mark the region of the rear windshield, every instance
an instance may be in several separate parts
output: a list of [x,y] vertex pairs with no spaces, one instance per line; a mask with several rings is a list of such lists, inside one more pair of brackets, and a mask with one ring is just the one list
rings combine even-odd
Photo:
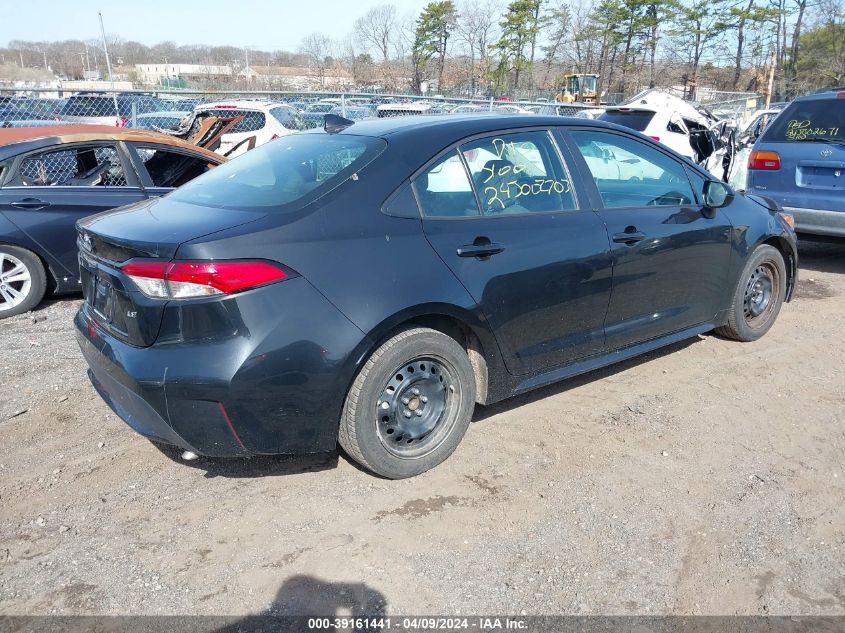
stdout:
[[181,187],[170,195],[175,200],[209,207],[282,212],[290,211],[316,199],[334,188],[366,165],[385,149],[387,143],[377,138],[347,135],[309,134],[296,134],[277,139],[254,149]]
[[271,115],[282,125],[286,128],[292,130],[299,130],[303,129],[302,121],[295,109],[291,107],[280,107],[275,107],[270,110]]
[[599,120],[601,120],[620,125],[641,132],[645,130],[655,115],[653,112],[643,111],[635,111],[609,111],[599,116]]
[[263,129],[266,124],[266,118],[263,112],[254,110],[227,108],[212,108],[207,110],[203,110],[217,117],[234,117],[239,116],[243,118],[229,131],[232,133],[244,133],[257,131]]
[[98,97],[88,96],[74,96],[69,98],[63,107],[61,113],[66,116],[92,117],[116,116],[115,101],[113,97],[107,96]]
[[110,117],[116,115],[115,101],[117,103],[119,115],[129,117],[132,113],[132,107],[134,102],[136,114],[147,113],[155,110],[158,106],[156,99],[149,97],[143,97],[133,98],[119,97],[115,100],[114,96],[71,96],[62,107],[61,114],[65,116],[86,117]]
[[845,140],[845,98],[795,102],[786,108],[770,125],[763,137],[764,142],[800,142],[810,138],[835,140],[840,141]]

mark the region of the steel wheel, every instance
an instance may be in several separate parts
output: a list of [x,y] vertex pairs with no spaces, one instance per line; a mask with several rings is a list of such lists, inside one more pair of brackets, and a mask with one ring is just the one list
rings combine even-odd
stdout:
[[430,357],[420,357],[408,362],[397,368],[383,389],[376,405],[377,434],[381,442],[390,453],[401,458],[415,458],[424,455],[437,447],[448,433],[455,420],[453,399],[454,387],[452,374],[443,360]]
[[14,309],[25,301],[28,297],[32,288],[32,274],[25,264],[18,258],[8,253],[0,252],[0,312]]
[[775,308],[780,302],[780,290],[781,286],[780,273],[777,266],[770,259],[760,263],[752,272],[747,282],[743,299],[743,311],[745,320],[748,326],[755,329],[767,324]]

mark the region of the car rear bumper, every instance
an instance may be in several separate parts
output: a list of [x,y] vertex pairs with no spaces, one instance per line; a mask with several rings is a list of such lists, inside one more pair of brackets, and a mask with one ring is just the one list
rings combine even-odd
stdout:
[[795,220],[795,230],[799,233],[845,237],[845,211],[835,211],[801,208],[784,206],[784,211],[792,215]]
[[[142,348],[124,343],[100,327],[85,302],[75,317],[77,339],[88,366],[92,384],[111,409],[132,428],[148,438],[207,456],[234,456],[256,454],[293,454],[329,451],[335,449],[339,419],[348,384],[354,374],[359,347],[366,347],[365,336],[303,278],[295,278],[221,300],[194,303],[192,309],[226,313],[241,320],[218,335],[178,341],[164,337],[167,316],[156,344]],[[199,318],[172,302],[167,309],[181,311],[181,323]]]

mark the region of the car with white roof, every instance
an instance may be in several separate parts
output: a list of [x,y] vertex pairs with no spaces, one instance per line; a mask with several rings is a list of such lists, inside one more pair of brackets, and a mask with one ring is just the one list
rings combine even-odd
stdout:
[[217,152],[232,157],[246,152],[250,146],[250,138],[255,137],[254,146],[259,146],[276,138],[288,135],[303,128],[302,121],[296,109],[285,103],[269,101],[233,100],[200,104],[194,108],[192,115],[207,114],[223,117],[241,116],[242,118],[229,133],[224,134]]

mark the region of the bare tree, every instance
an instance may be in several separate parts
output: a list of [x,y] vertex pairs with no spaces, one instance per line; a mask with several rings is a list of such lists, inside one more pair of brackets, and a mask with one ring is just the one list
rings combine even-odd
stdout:
[[388,78],[388,70],[391,50],[395,43],[396,30],[399,25],[396,7],[392,5],[381,5],[372,8],[354,22],[354,31],[359,41],[368,49],[375,49],[381,59],[383,79],[386,85]]
[[324,34],[319,32],[313,32],[303,38],[300,48],[300,52],[306,56],[310,68],[317,70],[320,80],[321,87],[325,87],[325,72],[331,57],[332,51],[332,42],[330,38]]
[[473,2],[473,0],[465,0],[458,10],[458,20],[456,26],[456,39],[464,45],[470,59],[470,75],[471,93],[475,93],[477,86],[477,79],[481,76],[486,75],[489,70],[489,56],[488,49],[490,42],[494,40],[494,30],[500,10],[498,3],[493,0],[486,0],[486,2]]

